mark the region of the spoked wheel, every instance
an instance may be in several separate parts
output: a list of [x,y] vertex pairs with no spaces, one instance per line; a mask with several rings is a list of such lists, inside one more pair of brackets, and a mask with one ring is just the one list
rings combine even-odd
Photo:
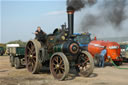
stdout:
[[83,51],[80,55],[77,62],[78,63],[77,66],[78,70],[77,71],[79,70],[79,74],[82,76],[87,77],[91,74],[92,74],[94,68],[94,64],[92,55],[86,51]]
[[25,53],[26,66],[29,72],[32,72],[34,75],[34,73],[38,73],[39,72],[41,67],[42,67],[40,62],[39,61],[39,56],[38,52],[39,54],[39,50],[41,47],[40,41],[39,43],[37,40],[31,40],[33,41],[29,41],[26,46],[26,55]]
[[69,63],[66,56],[62,53],[57,53],[53,54],[53,55],[50,60],[50,70],[55,79],[62,80],[64,80],[67,76],[69,72]]

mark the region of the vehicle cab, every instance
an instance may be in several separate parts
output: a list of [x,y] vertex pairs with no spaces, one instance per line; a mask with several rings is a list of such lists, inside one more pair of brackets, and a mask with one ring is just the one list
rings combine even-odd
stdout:
[[87,32],[83,33],[75,33],[73,34],[77,36],[74,38],[75,39],[73,40],[78,42],[80,47],[85,50],[89,49],[88,48],[88,44],[92,41],[91,40],[90,36],[91,34]]

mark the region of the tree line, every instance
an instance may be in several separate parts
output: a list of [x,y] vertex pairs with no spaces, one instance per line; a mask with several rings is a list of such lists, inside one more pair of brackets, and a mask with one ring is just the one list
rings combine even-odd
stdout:
[[25,47],[27,42],[26,42],[19,40],[14,40],[16,41],[11,41],[5,44],[18,44],[22,47]]

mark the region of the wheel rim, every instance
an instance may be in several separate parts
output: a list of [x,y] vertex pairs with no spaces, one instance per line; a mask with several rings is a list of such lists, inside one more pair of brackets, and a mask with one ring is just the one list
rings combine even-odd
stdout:
[[87,55],[83,53],[79,56],[78,62],[79,62],[78,66],[80,73],[80,75],[84,75],[83,76],[87,74],[89,69],[90,69],[91,66],[90,61]]
[[61,79],[63,76],[65,72],[65,68],[63,59],[58,55],[56,55],[52,58],[51,63],[51,68],[53,76],[57,79]]
[[36,58],[36,52],[34,44],[31,42],[29,42],[26,47],[26,65],[27,69],[31,72],[33,72],[33,70],[34,70],[37,59]]

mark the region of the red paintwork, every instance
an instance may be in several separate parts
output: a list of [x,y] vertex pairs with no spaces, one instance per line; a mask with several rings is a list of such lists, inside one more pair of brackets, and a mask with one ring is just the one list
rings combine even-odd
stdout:
[[[93,58],[95,54],[100,54],[100,53],[103,49],[104,45],[105,47],[106,45],[107,53],[105,56],[105,61],[109,61],[108,60],[107,56],[110,56],[111,57],[113,61],[122,61],[122,59],[120,59],[120,51],[121,53],[120,45],[116,42],[105,41],[97,40],[93,40],[95,41],[91,41],[88,45],[88,51],[92,54]],[[110,49],[109,47],[111,46],[118,46],[118,48],[114,49]]]

